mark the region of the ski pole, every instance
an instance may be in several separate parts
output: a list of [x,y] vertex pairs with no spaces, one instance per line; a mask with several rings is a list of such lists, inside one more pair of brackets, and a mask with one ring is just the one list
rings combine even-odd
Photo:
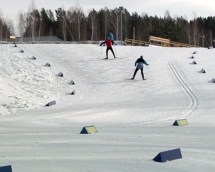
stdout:
[[114,46],[114,50],[117,58],[117,53],[115,47],[115,43]]
[[129,76],[129,78],[134,71],[136,67],[136,65],[133,70],[131,72]]
[[103,55],[102,50],[102,45],[101,48],[101,55]]

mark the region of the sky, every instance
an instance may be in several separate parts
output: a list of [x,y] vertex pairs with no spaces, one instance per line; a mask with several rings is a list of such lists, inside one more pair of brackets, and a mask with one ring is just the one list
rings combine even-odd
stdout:
[[[107,7],[111,9],[117,8],[121,6],[127,9],[131,13],[136,12],[140,15],[145,14],[152,16],[164,17],[165,12],[168,10],[170,14],[173,18],[177,16],[187,18],[187,20],[192,20],[193,18],[201,16],[202,17],[215,16],[214,6],[215,4],[214,0],[204,0],[206,1],[198,0],[161,0],[163,1],[157,0],[137,0],[133,1],[129,0],[109,0],[107,1],[97,0],[42,0],[34,0],[35,7],[38,9],[44,8],[46,9],[50,9],[54,12],[57,8],[63,8],[68,11],[70,7],[75,7],[78,3],[82,8],[86,15],[88,14],[89,10],[93,9],[99,10],[102,8]],[[10,19],[14,21],[15,31],[16,36],[18,32],[17,16],[19,12],[28,12],[29,7],[33,0],[19,0],[21,1],[13,0],[0,0],[1,7],[0,8],[2,12],[3,16],[6,20]]]
[[[86,14],[87,14],[89,10],[93,8],[98,10],[106,6],[111,9],[118,8],[120,5],[127,9],[130,13],[135,12],[139,14],[145,13],[151,16],[155,16],[155,15],[163,17],[166,10],[169,10],[171,17],[178,16],[184,16],[186,15],[188,19],[192,19],[196,14],[196,16],[208,17],[209,16],[215,16],[214,6],[215,2],[212,0],[167,0],[137,0],[133,1],[129,0],[110,0],[106,1],[96,0],[45,0],[47,1],[41,0],[34,0],[37,8],[40,9],[43,7],[46,9],[51,9],[54,13],[54,10],[60,7],[64,7],[66,10],[73,6],[74,6],[78,3],[83,9]],[[18,11],[22,10],[23,12],[27,12],[30,4],[33,1],[29,0],[19,0],[21,1],[13,0],[0,0],[1,7],[0,7],[5,17],[16,18]],[[195,15],[194,14],[195,11]]]
[[[164,172],[171,171],[178,172],[215,171],[215,123],[214,119],[215,109],[214,95],[215,89],[215,83],[210,82],[215,76],[214,64],[215,60],[214,55],[215,49],[199,48],[182,48],[123,46],[118,45],[113,47],[117,56],[115,60],[109,51],[109,60],[104,60],[106,47],[88,44],[17,44],[17,48],[12,44],[0,44],[0,51],[0,149],[0,166],[12,165],[13,171],[20,172],[30,171],[35,172],[64,172],[69,171],[78,172],[82,171],[91,172],[99,171],[108,172],[137,172],[141,171],[154,172]],[[180,148],[182,158],[164,163],[159,163],[151,160],[161,152],[175,149]],[[147,80],[142,80],[139,70],[134,80],[130,80],[135,69],[134,63],[142,54],[149,66],[144,66],[144,75]],[[93,126],[97,129],[98,133],[84,135],[80,133],[84,126]],[[178,119],[186,119],[188,125],[176,126],[171,125]],[[56,104],[49,107],[44,106],[49,102],[56,100]],[[57,76],[61,71],[64,77]],[[70,85],[72,79],[76,85]],[[207,73],[200,73],[203,68]],[[50,63],[50,68],[44,65]],[[75,95],[70,94],[75,91]]]

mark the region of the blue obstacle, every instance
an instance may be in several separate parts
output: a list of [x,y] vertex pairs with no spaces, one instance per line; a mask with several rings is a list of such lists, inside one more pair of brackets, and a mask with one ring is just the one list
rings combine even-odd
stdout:
[[46,106],[51,106],[56,104],[56,101],[52,101],[48,103],[47,102]]
[[4,166],[0,167],[0,172],[12,172],[12,168],[11,165],[7,165],[9,166]]
[[63,73],[61,71],[58,75],[59,77],[63,77]]
[[178,159],[181,159],[182,157],[181,151],[179,147],[178,149],[169,150],[169,151],[160,152],[153,160],[157,162],[163,162],[170,161]]
[[192,64],[197,64],[196,61],[193,61]]
[[70,82],[71,85],[75,85],[75,83],[72,79]]
[[80,134],[87,134],[98,133],[97,128],[96,130],[95,126],[87,126],[83,127],[82,132],[81,130]]
[[177,126],[188,125],[188,123],[186,119],[178,119],[180,120],[175,120],[175,123],[174,121],[173,126]]
[[74,90],[69,94],[74,95],[76,94],[76,91]]
[[202,73],[206,73],[207,72],[203,69],[202,68],[200,72]]
[[52,66],[48,63],[46,63],[45,66],[50,67]]

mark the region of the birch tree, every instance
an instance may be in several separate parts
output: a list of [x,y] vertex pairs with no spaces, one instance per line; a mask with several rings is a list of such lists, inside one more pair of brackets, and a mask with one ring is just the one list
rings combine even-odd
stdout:
[[106,37],[109,26],[110,20],[110,12],[108,8],[106,6],[104,9],[104,40]]
[[29,21],[32,23],[30,23],[31,27],[31,33],[32,41],[35,41],[35,34],[36,36],[35,31],[35,25],[36,19],[33,13],[36,8],[36,4],[35,4],[34,0],[32,0],[29,6],[28,12],[29,16],[30,21],[29,19]]
[[13,20],[9,19],[8,24],[9,29],[11,34],[14,35],[15,35],[14,23]]
[[90,19],[91,23],[91,41],[92,41],[96,39],[97,39],[97,32],[96,34],[97,30],[97,16],[96,18],[97,12],[93,9],[89,14]]
[[194,12],[194,18],[192,28],[192,34],[193,44],[197,46],[198,46],[198,38],[199,40],[198,35],[198,22],[196,18],[196,14]]
[[120,23],[120,13],[118,9],[116,8],[113,10],[111,10],[110,15],[110,20],[109,31],[113,31],[111,32],[115,33],[116,37],[116,40],[119,40],[120,31],[119,27]]
[[210,45],[211,47],[213,43],[213,39],[212,32],[213,31],[209,30],[209,35]]
[[3,15],[1,9],[0,10],[0,32],[1,42],[3,39]]
[[20,37],[21,40],[19,41],[23,41],[23,37],[26,30],[26,25],[25,16],[24,12],[23,14],[21,10],[18,15],[18,29]]
[[60,31],[63,35],[63,40],[66,41],[67,39],[67,32],[66,27],[67,29],[66,16],[66,11],[61,8],[58,8],[58,10],[56,10],[57,21],[60,29]]

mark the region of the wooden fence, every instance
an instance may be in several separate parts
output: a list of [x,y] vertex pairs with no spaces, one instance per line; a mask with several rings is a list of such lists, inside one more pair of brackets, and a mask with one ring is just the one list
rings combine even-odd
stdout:
[[141,46],[148,46],[149,44],[149,42],[138,40],[136,40],[125,38],[125,42],[124,40],[125,45],[129,45],[128,44],[133,45],[136,46],[134,45]]
[[145,46],[154,45],[158,46],[171,47],[199,47],[197,46],[193,46],[195,45],[188,44],[177,42],[171,41],[168,39],[159,37],[151,36],[149,38],[149,42],[138,40],[136,40],[125,38],[125,42],[124,40],[125,45],[129,45],[128,44],[135,46],[135,45],[138,46]]
[[170,45],[170,40],[165,38],[156,37],[154,36],[150,36],[149,39],[149,44],[152,45],[165,46],[166,47]]

